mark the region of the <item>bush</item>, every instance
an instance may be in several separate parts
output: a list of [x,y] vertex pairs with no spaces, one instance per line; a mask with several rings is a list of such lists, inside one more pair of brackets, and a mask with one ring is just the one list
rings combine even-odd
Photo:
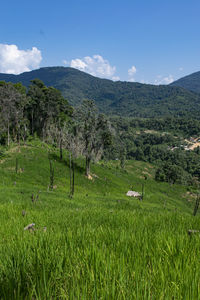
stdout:
[[187,184],[191,184],[192,182],[192,176],[181,168],[180,166],[175,165],[167,163],[165,163],[162,167],[158,168],[155,174],[155,180],[159,181],[163,181],[171,183]]

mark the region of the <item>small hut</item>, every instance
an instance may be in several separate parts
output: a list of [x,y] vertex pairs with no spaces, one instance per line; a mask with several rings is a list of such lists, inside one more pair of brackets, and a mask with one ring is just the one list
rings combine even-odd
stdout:
[[126,195],[132,197],[141,197],[141,194],[135,191],[128,191]]

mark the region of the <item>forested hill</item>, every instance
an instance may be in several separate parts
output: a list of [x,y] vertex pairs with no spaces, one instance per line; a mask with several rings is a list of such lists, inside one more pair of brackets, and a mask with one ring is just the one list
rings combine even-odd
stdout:
[[198,93],[200,93],[200,72],[196,72],[194,73],[189,75],[179,79],[180,80],[174,81],[172,84],[171,82],[171,86],[175,86],[182,87],[188,90]]
[[52,86],[58,89],[62,92],[63,96],[67,98],[70,104],[75,105],[79,104],[84,99],[91,99],[95,100],[96,104],[103,113],[116,114],[123,116],[152,117],[173,116],[187,116],[199,118],[200,114],[200,96],[195,93],[191,92],[179,87],[165,86],[159,86],[136,83],[119,81],[115,82],[105,79],[100,79],[75,69],[67,67],[47,67],[18,75],[0,74],[0,80],[10,81],[14,83],[19,82],[26,86],[30,85],[30,80],[38,78],[44,82],[48,86]]

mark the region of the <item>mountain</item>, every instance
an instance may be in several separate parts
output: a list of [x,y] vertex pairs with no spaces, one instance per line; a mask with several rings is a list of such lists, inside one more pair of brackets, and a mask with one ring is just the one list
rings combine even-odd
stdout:
[[179,79],[179,80],[175,81],[169,85],[173,86],[176,86],[181,87],[194,92],[199,93],[200,93],[200,72],[196,72],[194,73],[189,75]]
[[190,91],[184,89],[180,87],[163,85],[159,86],[138,83],[117,81],[115,82],[105,79],[101,79],[75,69],[67,67],[45,67],[18,75],[4,74],[0,74],[0,80],[10,81],[14,83],[19,82],[26,86],[30,85],[30,80],[37,78],[41,79],[47,86],[53,86],[61,91],[64,97],[66,97],[71,105],[77,105],[84,99],[93,99],[101,112],[109,114],[115,114],[123,116],[151,117],[174,116],[187,116],[199,118],[200,114],[200,96]]

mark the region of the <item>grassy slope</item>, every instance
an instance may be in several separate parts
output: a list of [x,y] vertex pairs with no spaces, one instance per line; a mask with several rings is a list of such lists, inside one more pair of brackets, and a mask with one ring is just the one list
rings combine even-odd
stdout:
[[[118,162],[96,164],[92,166],[92,172],[99,177],[91,181],[84,177],[84,161],[80,159],[76,161],[76,183],[74,200],[68,198],[69,172],[66,159],[61,163],[54,153],[54,160],[56,189],[48,192],[49,176],[48,150],[46,145],[33,144],[26,147],[21,147],[20,153],[16,147],[9,150],[0,165],[0,298],[5,299],[174,299],[197,299],[200,291],[200,273],[199,258],[200,236],[189,238],[187,234],[187,229],[199,229],[200,217],[192,217],[193,202],[189,202],[183,195],[186,194],[186,188],[177,185],[171,186],[165,183],[156,183],[153,179],[154,170],[151,165],[142,162],[132,161],[127,164],[125,171],[119,169]],[[140,192],[143,180],[143,171],[148,173],[148,179],[145,183],[145,196],[143,202],[126,197],[126,193],[133,185],[133,189]],[[36,224],[36,231],[32,233],[22,230],[26,225],[33,222]],[[40,190],[39,202],[33,204],[31,200],[32,193],[36,194]],[[16,156],[19,161],[19,168],[24,168],[23,172],[15,173],[15,166]],[[22,210],[26,210],[26,215],[22,217]],[[43,231],[43,226],[47,226],[47,232]]]

